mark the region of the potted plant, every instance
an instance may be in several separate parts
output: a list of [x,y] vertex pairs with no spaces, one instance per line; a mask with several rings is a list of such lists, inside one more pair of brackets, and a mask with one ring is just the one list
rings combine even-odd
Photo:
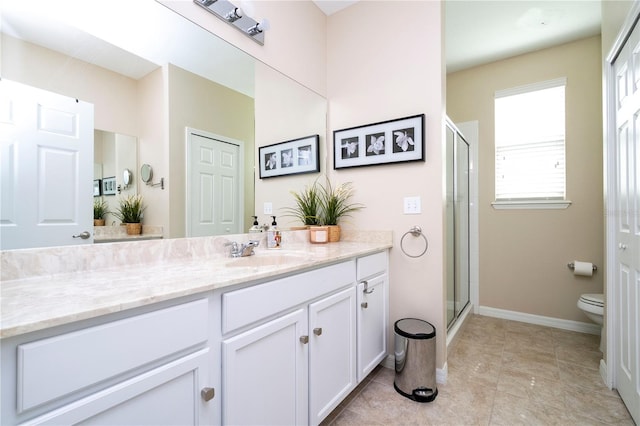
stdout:
[[304,228],[320,224],[320,210],[321,206],[320,191],[316,181],[312,184],[307,186],[300,192],[290,191],[294,198],[296,203],[295,207],[286,207],[282,209],[289,213],[284,215],[298,218],[302,223]]
[[128,235],[137,235],[141,234],[142,228],[141,224],[144,208],[141,195],[132,195],[120,199],[118,209],[114,214],[122,223],[126,225]]
[[108,205],[106,201],[102,199],[96,198],[94,201],[94,226],[105,226],[105,216],[109,213],[108,209]]
[[365,207],[363,204],[349,202],[353,195],[353,190],[351,182],[344,183],[334,188],[329,179],[327,177],[325,185],[320,184],[319,187],[320,198],[322,207],[321,208],[322,213],[321,220],[324,224],[328,226],[328,238],[329,242],[335,242],[340,240],[340,229],[339,222],[343,217],[352,215],[350,214]]

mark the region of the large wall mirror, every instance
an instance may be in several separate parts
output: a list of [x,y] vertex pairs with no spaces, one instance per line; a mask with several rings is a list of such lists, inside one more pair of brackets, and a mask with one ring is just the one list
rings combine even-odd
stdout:
[[[246,232],[251,224],[250,218],[255,212],[255,176],[256,140],[262,140],[256,132],[257,117],[270,103],[264,99],[256,99],[257,87],[288,87],[307,92],[318,128],[324,128],[326,119],[326,102],[322,97],[269,67],[153,0],[138,0],[134,2],[93,2],[74,0],[56,0],[28,2],[21,0],[4,0],[2,12],[2,78],[88,102],[94,105],[94,127],[96,139],[107,140],[113,134],[132,136],[136,152],[127,158],[134,163],[113,172],[117,186],[122,184],[124,168],[131,170],[134,184],[127,187],[127,191],[143,195],[146,205],[144,224],[163,227],[165,239],[188,236],[188,212],[199,195],[189,191],[191,178],[187,144],[194,140],[213,139],[217,142],[239,144],[239,154],[233,162],[239,171],[237,178],[241,184],[234,212],[236,228],[224,227],[208,233]],[[140,180],[141,164],[152,164],[155,176],[165,178],[165,189],[147,185]],[[94,159],[94,174],[104,172],[97,166],[102,162]],[[271,107],[268,114],[278,113]],[[94,199],[86,199],[89,207]]]

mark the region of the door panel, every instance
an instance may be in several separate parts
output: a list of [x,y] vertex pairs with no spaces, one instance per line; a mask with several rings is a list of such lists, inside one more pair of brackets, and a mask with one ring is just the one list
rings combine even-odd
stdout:
[[[1,142],[0,157],[1,171],[0,202],[2,206],[0,213],[1,249],[8,249],[93,243],[93,217],[92,212],[93,188],[93,105],[60,95],[2,79],[0,83],[0,136]],[[91,236],[86,239],[72,237],[85,231]]]
[[188,133],[188,149],[187,218],[187,237],[242,233],[243,215],[241,206],[242,170],[240,145],[230,141],[224,141],[200,131],[193,130]]
[[640,422],[640,174],[637,169],[640,162],[640,88],[640,29],[636,26],[619,55],[614,65],[616,88],[616,110],[615,171],[615,190],[613,195],[616,208],[614,220],[616,232],[614,236],[617,249],[614,257],[615,279],[613,286],[614,301],[608,308],[613,310],[615,317],[615,386],[636,422]]

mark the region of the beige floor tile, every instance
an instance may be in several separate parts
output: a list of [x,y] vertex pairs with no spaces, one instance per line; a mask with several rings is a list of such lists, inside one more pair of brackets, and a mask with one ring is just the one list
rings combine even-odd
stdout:
[[617,393],[606,388],[599,374],[599,365],[601,354],[598,350],[599,336],[585,334],[475,315],[471,315],[462,327],[449,351],[447,358],[448,375],[446,384],[437,384],[438,396],[431,403],[418,403],[400,395],[393,387],[394,369],[378,368],[368,377],[368,381],[358,389],[327,418],[323,425],[437,425],[441,426],[492,425],[600,425],[604,424],[633,425],[631,418]]
[[516,371],[512,371],[508,369],[503,369],[498,380],[497,389],[500,394],[507,394],[522,398],[525,398],[536,403],[544,405],[551,406],[561,409],[565,408],[564,388],[561,381],[540,376],[536,376],[525,372]]
[[502,358],[502,367],[514,371],[518,371],[525,372],[537,377],[540,376],[556,380],[560,378],[558,364],[555,355],[533,351],[528,348],[520,347],[515,349],[505,349]]
[[558,408],[554,406],[545,405],[527,398],[518,397],[507,393],[497,392],[490,421],[490,425],[506,425],[510,426],[515,425],[566,425],[570,418],[567,414],[565,409]]

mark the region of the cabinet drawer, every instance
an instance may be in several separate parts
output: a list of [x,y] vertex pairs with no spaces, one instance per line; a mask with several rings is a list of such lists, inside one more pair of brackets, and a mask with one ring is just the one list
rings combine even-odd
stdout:
[[355,269],[353,260],[307,272],[242,289],[222,294],[222,329],[225,334],[234,330],[296,306],[343,287],[355,282]]
[[207,341],[208,299],[202,299],[153,312],[65,334],[18,346],[17,403],[20,412],[114,377]]
[[357,279],[360,280],[377,274],[384,273],[387,269],[387,252],[385,251],[362,257],[357,259]]

